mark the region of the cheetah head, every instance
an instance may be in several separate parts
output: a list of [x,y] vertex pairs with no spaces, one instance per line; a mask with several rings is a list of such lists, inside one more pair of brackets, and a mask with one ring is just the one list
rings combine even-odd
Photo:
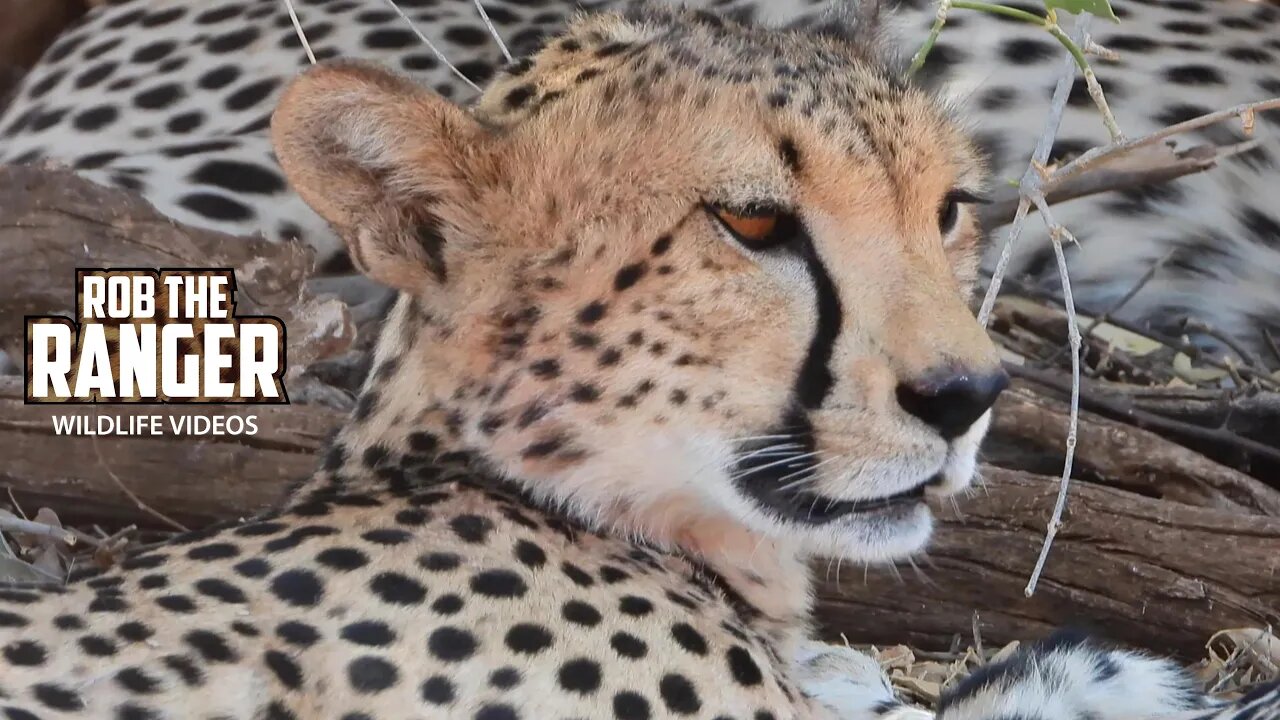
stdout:
[[384,70],[350,61],[319,66],[292,83],[273,118],[273,139],[283,167],[302,197],[344,236],[356,267],[402,294],[384,329],[354,431],[390,444],[416,426],[440,428],[447,446],[466,450],[528,491],[619,530],[675,542],[691,527],[729,523],[816,552],[872,561],[917,551],[932,528],[925,495],[955,492],[970,484],[991,404],[1005,383],[996,352],[969,310],[980,236],[971,207],[984,183],[980,157],[948,112],[881,62],[857,24],[841,21],[811,29],[769,30],[680,10],[643,8],[620,15],[586,16],[530,59],[510,65],[469,110]]

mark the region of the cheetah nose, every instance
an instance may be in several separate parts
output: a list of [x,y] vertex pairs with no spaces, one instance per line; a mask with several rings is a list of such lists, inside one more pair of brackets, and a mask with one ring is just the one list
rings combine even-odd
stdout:
[[898,403],[906,412],[918,418],[936,430],[947,441],[961,435],[991,407],[1001,392],[1008,386],[1009,378],[1003,370],[985,373],[957,372],[951,369],[926,373],[920,380],[900,383],[896,390]]

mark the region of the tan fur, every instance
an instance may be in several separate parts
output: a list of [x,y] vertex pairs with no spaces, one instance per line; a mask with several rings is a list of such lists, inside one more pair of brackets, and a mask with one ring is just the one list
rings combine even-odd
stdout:
[[[0,645],[38,642],[44,656],[0,674],[0,707],[51,709],[46,684],[71,693],[69,716],[354,718],[733,717],[822,720],[883,711],[892,695],[867,660],[807,640],[811,599],[806,562],[817,553],[868,563],[915,552],[929,536],[930,517],[922,502],[858,509],[818,522],[822,507],[874,502],[937,482],[937,493],[967,487],[986,417],[950,441],[899,406],[898,390],[940,370],[980,374],[998,369],[997,355],[965,305],[974,280],[978,233],[969,209],[944,238],[938,215],[948,192],[978,189],[982,171],[971,145],[925,93],[896,80],[857,39],[744,27],[705,15],[652,9],[582,19],[531,62],[510,67],[469,113],[377,67],[343,62],[309,70],[288,89],[272,122],[277,155],[299,193],[343,235],[359,268],[402,293],[383,325],[367,386],[318,469],[263,526],[232,527],[184,538],[60,596],[9,596],[0,613]],[[117,656],[85,658],[54,616],[94,613],[95,593],[121,599],[105,626],[93,615],[89,632],[110,634],[124,617],[157,625],[154,645],[132,644]],[[723,230],[710,208],[776,206],[791,233],[779,249],[752,251]],[[793,517],[750,494],[753,457],[798,464],[759,492],[798,486],[815,500]],[[516,649],[509,633],[536,622],[555,638],[541,655]],[[395,638],[379,645],[348,639],[348,623],[382,622]],[[430,639],[460,631],[479,644],[464,658],[451,657]],[[399,605],[379,589],[388,572],[421,588]],[[285,639],[287,622],[309,624],[321,637],[305,648]],[[172,657],[193,658],[202,674],[197,690],[174,673]],[[621,611],[631,594],[655,604],[642,619]],[[229,656],[189,634],[208,630],[230,648]],[[520,590],[500,597],[492,585],[495,571]],[[190,614],[165,607],[172,594],[195,602]],[[207,583],[212,578],[243,588],[242,601]],[[155,689],[138,690],[134,669],[156,679]],[[431,553],[456,555],[456,565],[442,570]],[[448,678],[452,693],[442,702],[436,678]]]

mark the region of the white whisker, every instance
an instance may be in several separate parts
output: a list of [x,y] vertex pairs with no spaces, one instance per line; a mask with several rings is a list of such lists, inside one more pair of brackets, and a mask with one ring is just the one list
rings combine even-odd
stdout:
[[460,79],[478,93],[482,92],[481,88],[474,83],[451,63],[448,59],[416,26],[404,11],[398,6],[394,0],[384,0],[388,6],[392,8],[418,37],[447,68]]
[[770,456],[779,454],[781,452],[791,453],[798,449],[802,448],[800,444],[791,443],[787,444],[783,444],[767,446],[747,453],[737,458],[737,462],[741,462],[748,459],[761,456]]
[[798,437],[796,434],[773,434],[730,439],[728,442],[733,443],[742,443],[767,440],[788,439]]
[[812,503],[807,514],[807,519],[812,519],[813,513],[815,512],[817,504],[821,498],[821,496],[815,495]]
[[811,452],[797,455],[789,455],[780,460],[775,461],[762,466],[751,468],[739,474],[733,475],[730,479],[735,481],[750,475],[785,463],[805,460],[817,456],[819,452]]
[[908,555],[907,561],[911,566],[915,574],[920,581],[935,589],[941,589],[919,566],[916,562],[914,557]]
[[885,566],[892,572],[898,584],[905,584],[905,582],[898,567],[896,563],[889,563]]
[[494,39],[505,58],[508,63],[512,62],[513,58],[489,17],[480,0],[474,0],[474,3],[489,33]]
[[303,47],[307,57],[311,65],[316,65],[316,58],[306,37],[292,1],[293,0],[283,0],[287,9],[296,33]]
[[[822,461],[811,466],[779,478],[779,482],[787,483],[777,488],[782,491],[789,490],[813,480],[813,473],[819,468],[832,462],[842,459],[843,456],[838,455]],[[808,471],[810,475],[788,483],[785,482],[797,475]]]

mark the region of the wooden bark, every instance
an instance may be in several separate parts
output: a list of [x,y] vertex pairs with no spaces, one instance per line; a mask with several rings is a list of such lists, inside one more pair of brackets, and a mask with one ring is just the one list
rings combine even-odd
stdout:
[[312,298],[302,287],[312,266],[311,251],[298,243],[270,243],[260,237],[238,237],[180,224],[162,215],[137,194],[93,184],[66,170],[24,166],[0,166],[0,267],[4,268],[4,282],[0,284],[0,346],[21,357],[25,315],[74,315],[74,273],[77,268],[235,268],[237,285],[235,299],[236,315],[273,315],[286,323],[290,367],[298,367],[345,352],[354,339],[355,328],[347,307],[336,299]]
[[[283,496],[290,483],[308,476],[316,467],[317,453],[327,435],[342,422],[342,413],[317,405],[206,406],[194,405],[97,405],[57,406],[24,404],[19,378],[0,378],[0,476],[0,498],[7,487],[21,505],[31,512],[44,505],[53,508],[68,522],[98,521],[113,524],[136,523],[155,526],[157,520],[138,507],[121,488],[121,484],[147,505],[189,527],[199,527],[215,521],[245,516],[269,507]],[[186,415],[255,416],[259,432],[254,436],[185,436],[89,437],[55,435],[50,417],[56,414],[124,417],[155,414],[176,417]]]
[[[1077,474],[1148,496],[1204,507],[1280,517],[1280,491],[1246,474],[1226,466],[1149,431],[1083,411],[1079,425],[1074,469]],[[991,434],[986,443],[986,456],[999,455],[1015,463],[1018,457],[1031,459],[1036,466],[1023,469],[1056,472],[1065,451],[1070,407],[1064,402],[1034,392],[1020,382],[1000,397],[994,413]]]
[[1118,641],[1198,658],[1209,635],[1222,628],[1274,624],[1280,621],[1280,519],[1183,505],[1084,482],[1073,483],[1066,517],[1033,598],[1022,594],[1040,549],[1057,490],[1056,479],[987,467],[985,485],[957,503],[958,510],[943,502],[938,508],[939,526],[926,556],[917,561],[918,568],[874,568],[844,567],[838,584],[833,570],[819,564],[820,591],[819,616],[828,637],[844,633],[853,643],[906,644],[926,648],[947,648],[957,636],[970,643],[973,612],[978,611],[986,645],[1042,636],[1061,625],[1089,626]]

